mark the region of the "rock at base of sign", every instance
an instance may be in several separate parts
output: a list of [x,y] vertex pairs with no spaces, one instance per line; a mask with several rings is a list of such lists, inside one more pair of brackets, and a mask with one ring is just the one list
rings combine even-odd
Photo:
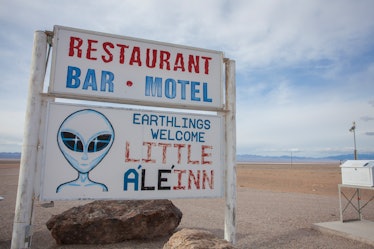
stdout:
[[182,219],[182,213],[170,200],[131,200],[129,201],[95,201],[82,206],[74,207],[58,215],[54,215],[48,220],[46,224],[57,244],[100,244],[117,243],[125,240],[138,239],[149,239],[168,235],[172,234]]
[[235,247],[225,240],[216,238],[211,232],[205,230],[197,229],[189,229],[185,228],[175,233],[169,238],[168,242],[164,245],[163,249],[181,249],[179,248],[188,249],[207,249],[205,248],[214,249],[234,249]]

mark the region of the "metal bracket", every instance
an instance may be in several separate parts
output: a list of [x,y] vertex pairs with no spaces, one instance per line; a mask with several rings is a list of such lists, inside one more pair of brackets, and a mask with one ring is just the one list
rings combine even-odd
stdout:
[[27,225],[25,228],[25,243],[26,243],[30,244],[31,240],[32,232],[32,225]]
[[47,38],[48,49],[46,57],[45,72],[46,74],[48,63],[49,57],[51,50],[52,45],[53,47],[53,42],[54,32],[52,31],[44,31],[47,37]]
[[45,33],[47,36],[47,44],[51,46],[53,46],[53,42],[54,32],[52,31],[45,31]]

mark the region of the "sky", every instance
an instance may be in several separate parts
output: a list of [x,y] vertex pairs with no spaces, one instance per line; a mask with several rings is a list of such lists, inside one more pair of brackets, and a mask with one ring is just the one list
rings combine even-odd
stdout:
[[356,121],[356,141],[358,153],[374,153],[374,14],[374,0],[307,0],[303,1],[293,0],[204,0],[179,0],[128,0],[84,1],[0,0],[0,117],[0,152],[21,152],[34,32],[38,30],[53,30],[53,25],[58,25],[144,39],[222,51],[226,57],[236,61],[236,116],[237,154],[248,154],[268,156],[286,155],[319,157],[353,153],[354,145],[353,133],[348,131]]

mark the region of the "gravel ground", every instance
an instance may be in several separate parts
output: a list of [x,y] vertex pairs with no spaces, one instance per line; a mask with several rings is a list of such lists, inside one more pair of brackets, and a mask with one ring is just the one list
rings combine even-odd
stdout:
[[[322,233],[311,228],[314,223],[326,222],[339,220],[339,206],[338,197],[296,193],[283,193],[264,190],[258,190],[240,187],[237,192],[237,241],[235,246],[240,249],[255,248],[295,248],[299,248],[364,249],[374,248],[372,246],[338,236]],[[103,245],[69,245],[61,246],[56,244],[45,225],[46,221],[54,214],[58,214],[70,207],[83,204],[88,202],[73,201],[75,202],[55,202],[55,207],[47,208],[41,206],[42,203],[36,202],[34,206],[35,213],[33,231],[34,231],[32,248],[78,248],[101,248],[148,249],[162,248],[168,237],[160,238],[156,240],[142,241],[129,241],[117,244]],[[224,238],[224,199],[178,199],[172,201],[183,213],[183,218],[179,228],[202,228],[210,231],[220,238]],[[10,169],[6,171],[2,169],[0,173],[0,195],[6,198],[0,202],[0,248],[10,248],[18,174],[17,170]],[[372,207],[370,212],[374,211]]]

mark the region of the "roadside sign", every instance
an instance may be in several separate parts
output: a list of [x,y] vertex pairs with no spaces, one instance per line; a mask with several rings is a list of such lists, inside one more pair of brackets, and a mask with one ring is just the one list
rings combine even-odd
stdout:
[[59,103],[50,103],[47,112],[47,131],[45,135],[44,168],[40,199],[47,200],[90,199],[153,199],[176,198],[221,197],[223,192],[223,135],[221,131],[223,126],[223,118],[218,115],[195,115],[179,113],[150,111],[127,109],[90,107],[82,105]]
[[[25,129],[11,248],[28,248],[31,243],[32,210],[35,196],[45,200],[107,199],[155,199],[221,197],[225,188],[225,239],[235,244],[236,228],[236,173],[235,169],[236,141],[235,61],[224,59],[222,52],[188,47],[70,28],[55,26],[53,32],[35,31]],[[181,108],[216,112],[216,114],[206,115],[103,107],[55,102],[55,98],[95,101],[157,107]],[[48,60],[47,47],[53,35],[53,46],[50,82],[47,94],[43,94],[45,73]],[[225,85],[221,77],[225,70]],[[222,171],[225,164],[225,175]]]
[[112,102],[146,104],[154,106],[168,106],[198,108],[216,110],[223,107],[223,81],[222,77],[223,61],[223,53],[216,51],[183,46],[120,36],[76,29],[59,26],[55,26],[54,31],[51,77],[49,91],[80,99],[90,97],[108,100]]

